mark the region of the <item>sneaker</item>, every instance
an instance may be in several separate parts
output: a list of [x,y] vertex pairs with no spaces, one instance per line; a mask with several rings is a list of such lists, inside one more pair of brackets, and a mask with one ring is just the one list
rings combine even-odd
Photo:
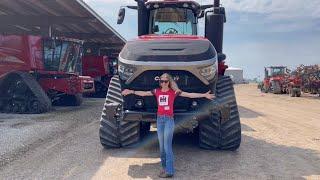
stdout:
[[159,175],[160,178],[172,178],[173,176],[173,174],[161,173]]
[[159,174],[165,174],[165,169],[161,168],[163,169],[161,169]]

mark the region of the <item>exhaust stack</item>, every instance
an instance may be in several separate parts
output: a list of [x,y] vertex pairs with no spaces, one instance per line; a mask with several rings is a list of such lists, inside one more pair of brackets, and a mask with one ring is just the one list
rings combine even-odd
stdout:
[[220,5],[220,0],[214,0],[214,7],[219,7]]
[[205,12],[205,37],[212,43],[216,50],[219,56],[218,58],[219,62],[223,61],[226,57],[223,53],[223,38],[224,24],[226,21],[225,13],[225,9],[222,7],[220,7],[220,0],[214,0],[214,5],[213,10]]
[[145,4],[148,0],[134,0],[137,2],[138,10],[138,36],[144,35],[148,34],[148,24],[145,23],[148,22],[148,18],[149,14],[148,15],[147,10]]

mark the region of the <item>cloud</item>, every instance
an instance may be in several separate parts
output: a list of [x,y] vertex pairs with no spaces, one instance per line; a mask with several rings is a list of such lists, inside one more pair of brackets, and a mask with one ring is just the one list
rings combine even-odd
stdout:
[[[221,2],[226,8],[228,15],[237,14],[239,17],[238,25],[264,25],[268,27],[265,31],[276,32],[288,32],[315,29],[319,30],[320,14],[320,1],[316,0],[250,0],[221,0]],[[204,0],[201,2],[208,3],[212,3],[214,0]]]
[[134,0],[84,0],[85,2],[92,3],[101,3],[101,2],[106,4],[110,4],[108,5],[113,4],[122,5],[135,4]]
[[[318,18],[320,17],[320,1],[310,0],[222,0],[221,3],[231,10],[239,11],[240,12],[257,13],[274,15],[274,17],[281,18],[303,17],[307,17]],[[207,3],[213,2],[208,0],[203,1]]]
[[134,10],[127,10],[126,13],[126,17],[124,23],[121,25],[117,25],[116,20],[117,22],[117,16],[120,6],[126,5],[135,4],[134,0],[83,0],[91,7],[117,31],[126,39],[131,39],[137,35],[137,22],[136,11]]
[[[241,46],[237,44],[226,44],[225,48],[225,52],[227,55],[227,64],[236,67],[243,67],[245,74],[245,76],[251,78],[259,76],[263,78],[263,68],[267,66],[276,65],[283,65],[287,66],[292,69],[296,68],[300,64],[310,65],[319,63],[319,59],[315,52],[320,52],[320,38],[315,38],[309,37],[302,40],[280,41],[275,42],[263,41],[252,41],[240,44]],[[300,45],[303,44],[303,47]]]

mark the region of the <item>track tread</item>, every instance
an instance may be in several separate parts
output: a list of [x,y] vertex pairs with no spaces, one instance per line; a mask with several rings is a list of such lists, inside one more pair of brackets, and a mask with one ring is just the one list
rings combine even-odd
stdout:
[[114,115],[107,114],[109,108],[115,108],[116,105],[121,106],[123,102],[123,99],[121,93],[121,88],[120,81],[118,76],[114,76],[110,81],[106,99],[102,113],[100,123],[100,141],[102,145],[106,148],[117,148],[129,146],[134,144],[138,142],[140,138],[140,122],[131,122],[121,121],[121,117],[117,117]]
[[[16,71],[12,72],[11,72],[4,76],[0,78],[0,87],[1,87],[7,82],[13,79],[19,80],[19,79],[23,81],[28,87],[28,93],[30,93],[32,97],[28,100],[30,101],[34,100],[38,101],[39,105],[39,106],[36,111],[31,111],[30,108],[29,110],[22,113],[28,113],[37,114],[44,113],[50,111],[52,107],[50,98],[47,95],[35,78],[29,73],[25,72]],[[26,102],[29,103],[31,102]]]
[[239,114],[235,95],[232,81],[230,77],[226,76],[220,76],[217,84],[216,95],[218,99],[217,100],[226,105],[229,105],[230,109],[230,116],[228,121],[221,122],[221,118],[219,113],[213,113],[211,118],[208,119],[201,122],[199,127],[199,144],[201,148],[208,149],[234,150],[238,149],[240,145],[241,141],[241,127]]

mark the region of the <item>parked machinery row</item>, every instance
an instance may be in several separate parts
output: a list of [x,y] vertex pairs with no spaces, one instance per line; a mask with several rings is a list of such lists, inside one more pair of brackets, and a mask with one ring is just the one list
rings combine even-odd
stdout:
[[[95,90],[97,76],[108,78],[106,75],[110,71],[106,71],[108,60],[106,56],[90,58],[83,56],[83,41],[65,38],[54,38],[26,35],[10,35],[6,36],[2,35],[0,37],[0,112],[13,113],[42,113],[50,110],[52,104],[57,105],[66,105],[77,106],[82,103],[82,94],[85,93],[93,94]],[[105,87],[109,80],[103,80],[104,85]],[[101,71],[96,71],[95,67],[99,69]],[[92,79],[91,75],[95,75]],[[106,87],[102,90],[106,91]]]
[[308,66],[300,65],[296,70],[297,74],[301,77],[302,81],[302,87],[303,92],[308,93],[315,94],[319,94],[320,96],[320,66],[318,65],[312,65]]
[[258,87],[262,92],[266,93],[270,92],[276,94],[282,94],[284,93],[289,94],[293,97],[295,96],[300,97],[302,91],[306,93],[316,94],[320,94],[320,69],[319,65],[307,66],[301,65],[295,69],[297,70],[292,71],[285,66],[273,66],[265,68],[265,77],[262,83],[259,84]]
[[292,72],[285,66],[271,66],[265,68],[265,77],[263,81],[259,86],[262,92],[266,93],[270,92],[276,94],[290,94],[291,97],[300,97],[301,95],[301,89],[302,83],[301,79],[296,72]]

